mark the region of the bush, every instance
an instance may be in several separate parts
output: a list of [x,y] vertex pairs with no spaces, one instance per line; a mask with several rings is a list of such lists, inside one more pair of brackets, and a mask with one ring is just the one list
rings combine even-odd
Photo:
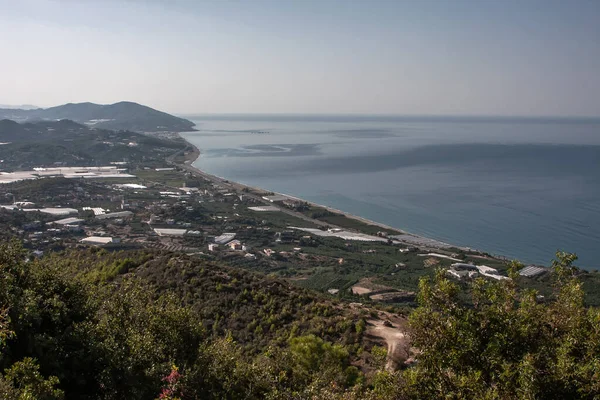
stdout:
[[585,307],[581,283],[576,277],[577,270],[572,266],[576,256],[559,252],[553,266],[555,279],[554,296],[546,303],[540,303],[534,290],[518,290],[515,282],[519,265],[513,264],[510,273],[512,279],[496,282],[478,279],[472,284],[471,307],[459,300],[459,287],[439,271],[433,280],[425,278],[420,282],[419,307],[410,317],[412,343],[420,350],[417,365],[404,374],[403,390],[407,397],[418,399],[441,398],[506,399],[559,399],[570,398],[593,399],[600,393],[600,380],[598,376],[600,369],[600,313],[598,309]]

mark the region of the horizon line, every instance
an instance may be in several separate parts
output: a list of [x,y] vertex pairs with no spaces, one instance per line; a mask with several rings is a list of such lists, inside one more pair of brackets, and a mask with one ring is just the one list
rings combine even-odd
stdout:
[[340,117],[385,117],[408,118],[484,118],[513,119],[581,119],[600,120],[600,115],[536,115],[504,114],[417,114],[383,113],[313,113],[291,112],[276,112],[272,113],[266,112],[203,112],[191,113],[187,112],[185,113],[175,113],[173,114],[181,117],[206,116],[293,116]]
[[[66,105],[81,104],[112,105],[120,103],[134,103],[168,113],[179,117],[202,116],[306,116],[325,117],[329,116],[342,117],[362,117],[427,118],[459,118],[490,119],[494,118],[501,119],[559,119],[564,120],[568,119],[589,120],[600,120],[600,114],[596,115],[575,115],[553,114],[524,115],[520,114],[446,114],[442,113],[438,114],[433,113],[419,114],[387,113],[345,112],[182,112],[164,111],[160,108],[131,100],[123,100],[113,103],[75,102],[69,102],[53,106],[38,106],[31,104],[9,104],[1,103],[0,108],[5,107],[9,107],[6,109],[29,111],[39,109],[47,109]],[[32,107],[31,109],[23,108],[15,108],[23,106],[28,107]]]

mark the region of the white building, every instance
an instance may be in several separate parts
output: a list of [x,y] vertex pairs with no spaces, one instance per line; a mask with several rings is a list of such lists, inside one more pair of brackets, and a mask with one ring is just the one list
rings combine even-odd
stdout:
[[83,222],[85,220],[73,217],[69,217],[69,218],[62,219],[55,221],[53,221],[54,224],[65,225],[77,225]]
[[219,245],[214,243],[212,243],[208,245],[208,250],[212,252],[217,251],[218,251]]
[[77,214],[78,212],[76,209],[68,208],[52,207],[48,207],[50,208],[44,208],[36,210],[23,210],[26,211],[37,211],[53,215],[62,216],[62,215],[66,216],[72,214]]
[[546,268],[539,266],[531,265],[526,267],[519,271],[519,275],[527,277],[531,277],[545,273],[549,271],[548,268]]
[[269,196],[264,196],[262,197],[263,199],[273,203],[274,202],[280,202],[288,199],[288,197],[283,195],[273,195]]
[[118,243],[119,241],[118,239],[114,239],[111,237],[91,236],[80,240],[81,243],[93,245],[104,245],[112,243]]
[[185,229],[180,229],[160,228],[154,228],[154,231],[160,236],[182,236],[188,231]]
[[118,211],[120,212],[115,212],[103,214],[96,215],[94,218],[99,219],[123,218],[130,217],[134,214],[130,211]]
[[235,238],[236,234],[237,233],[223,233],[223,234],[214,238],[214,243],[221,244],[225,244],[231,241]]

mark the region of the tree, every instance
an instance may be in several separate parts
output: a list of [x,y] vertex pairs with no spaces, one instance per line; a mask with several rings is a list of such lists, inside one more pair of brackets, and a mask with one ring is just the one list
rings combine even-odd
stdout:
[[30,358],[24,358],[23,360],[15,363],[11,368],[6,370],[4,376],[0,376],[0,394],[3,399],[28,400],[61,400],[65,397],[63,391],[55,387],[60,382],[56,376],[50,376],[47,380],[39,373],[39,367],[34,359]]
[[598,309],[584,307],[582,284],[576,277],[577,269],[572,266],[577,256],[559,252],[553,266],[555,281],[553,297],[542,303],[535,290],[519,290],[514,282],[520,265],[513,263],[509,273],[512,279],[492,282],[481,278],[474,281],[471,288],[471,304],[464,304],[459,298],[460,288],[440,270],[433,279],[422,278],[420,282],[419,306],[410,317],[412,344],[420,351],[417,364],[403,374],[402,391],[405,396],[418,399],[441,398],[505,399],[559,399],[570,398],[593,399],[600,393],[600,313]]

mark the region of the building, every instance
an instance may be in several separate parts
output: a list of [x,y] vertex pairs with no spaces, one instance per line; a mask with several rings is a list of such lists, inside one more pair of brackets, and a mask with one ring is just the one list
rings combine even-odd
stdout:
[[260,212],[277,212],[281,210],[278,207],[274,206],[251,206],[253,207],[248,207],[249,210]]
[[281,195],[272,195],[270,196],[263,196],[262,198],[272,203],[277,202],[282,202],[289,199],[287,196]]
[[51,207],[48,207],[50,208],[44,208],[37,210],[23,210],[26,211],[37,211],[53,215],[62,216],[66,216],[72,214],[76,214],[79,212],[75,209],[69,208]]
[[547,272],[548,272],[548,268],[546,268],[539,266],[531,265],[526,267],[519,271],[519,275],[527,277],[531,277],[543,274]]
[[[500,275],[496,269],[488,266],[482,265],[478,265],[463,263],[453,263],[451,265],[452,269],[448,270],[449,273],[460,278],[455,272],[460,272],[458,273],[468,272],[470,277],[472,273],[477,273],[477,272],[483,276],[491,278],[498,280],[510,279],[506,276]],[[465,276],[462,273],[461,276]]]
[[105,214],[106,212],[106,210],[100,207],[83,207],[82,210],[85,211],[91,211],[93,212],[95,216]]
[[464,270],[460,270],[448,269],[447,272],[451,275],[460,280],[461,279],[466,277],[471,278],[472,278],[477,275],[477,271]]
[[116,187],[134,189],[145,189],[148,187],[143,185],[132,183],[127,183],[125,184],[119,184],[115,185]]
[[[7,183],[30,179],[35,179],[55,177],[76,178],[135,178],[135,175],[126,174],[124,169],[120,169],[115,166],[107,166],[103,167],[60,167],[46,168],[42,167],[36,168],[30,171],[4,172],[0,172],[0,183]],[[60,165],[63,163],[59,163],[55,165]]]
[[214,238],[214,243],[219,244],[225,244],[231,241],[235,238],[236,234],[237,233],[223,233],[223,234]]
[[97,215],[94,217],[97,219],[102,219],[121,218],[125,218],[133,216],[133,212],[129,211],[118,211],[120,212],[115,212]]
[[234,241],[230,241],[227,245],[231,250],[239,251],[243,249],[242,243],[238,240],[232,240]]
[[191,192],[199,192],[200,189],[196,187],[190,187],[184,186],[180,188],[179,189],[179,190],[190,193]]
[[181,229],[161,228],[154,228],[155,233],[157,233],[159,237],[160,236],[182,236],[188,231],[185,229]]
[[55,221],[53,221],[54,224],[65,225],[77,225],[83,222],[85,220],[73,217],[68,217],[70,218],[66,218]]
[[476,266],[476,267],[481,275],[492,278],[498,280],[505,280],[510,278],[506,276],[499,275],[497,270],[494,268],[488,266],[482,265],[481,265]]
[[208,245],[208,250],[212,252],[217,251],[218,251],[219,245],[215,243],[212,243]]
[[117,239],[115,239],[111,237],[91,236],[80,240],[81,243],[93,245],[104,245],[112,243],[117,243],[120,241]]

